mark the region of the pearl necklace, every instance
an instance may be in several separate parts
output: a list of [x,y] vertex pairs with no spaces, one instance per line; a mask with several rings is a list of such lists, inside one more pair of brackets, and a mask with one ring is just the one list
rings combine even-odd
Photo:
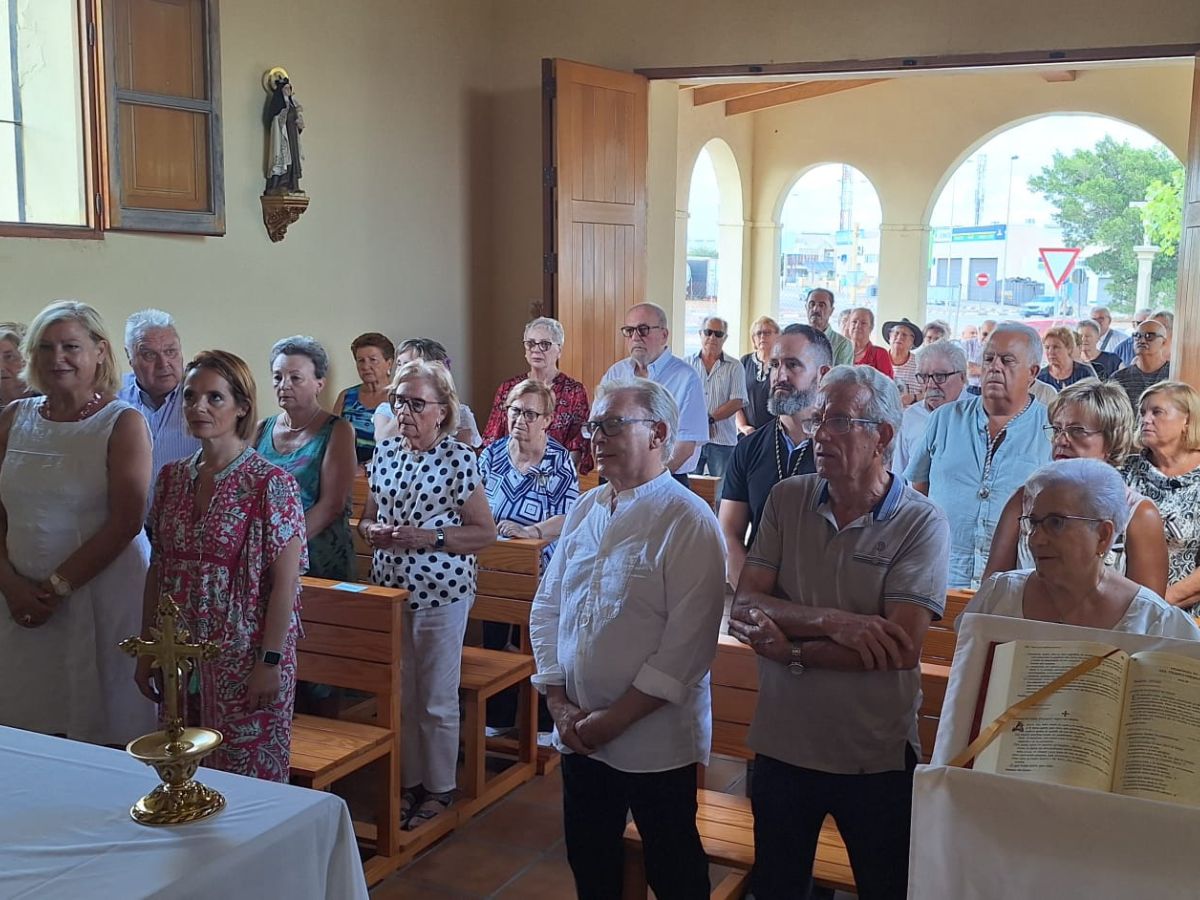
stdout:
[[[284,426],[285,430],[291,432],[299,432],[305,430],[315,419],[322,411],[319,405],[315,412],[305,424],[299,427],[292,427],[290,424]],[[288,417],[289,424],[291,422],[291,418],[290,413],[285,413]]]

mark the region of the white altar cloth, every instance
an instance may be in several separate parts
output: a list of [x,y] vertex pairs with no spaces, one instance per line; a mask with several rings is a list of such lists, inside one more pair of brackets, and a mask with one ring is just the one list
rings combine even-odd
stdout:
[[201,768],[198,779],[225,795],[227,807],[207,820],[174,827],[140,826],[129,817],[129,807],[158,783],[156,772],[121,751],[0,727],[0,898],[48,899],[98,897],[238,900],[244,898],[367,900],[368,894],[347,808],[341,799],[329,794]]
[[950,767],[945,764],[967,745],[989,643],[1019,639],[1100,641],[1133,652],[1152,648],[1200,658],[1200,643],[992,616],[971,615],[960,618],[956,652],[943,707],[931,766],[918,766],[914,781],[909,887],[910,900],[974,900],[1087,897],[1091,900],[1197,898],[1200,887],[1195,865],[1196,836],[1200,834],[1200,809]]

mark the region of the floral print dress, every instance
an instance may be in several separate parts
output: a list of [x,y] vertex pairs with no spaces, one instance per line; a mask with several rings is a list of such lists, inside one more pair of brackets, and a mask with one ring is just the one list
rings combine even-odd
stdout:
[[293,477],[249,448],[218,474],[208,512],[198,516],[194,507],[199,454],[166,465],[159,475],[151,517],[153,536],[151,564],[158,567],[160,591],[173,595],[194,641],[212,641],[222,648],[217,660],[201,662],[188,688],[187,725],[216,728],[225,737],[220,748],[204,761],[206,766],[282,783],[289,780],[291,725],[296,683],[296,641],[299,631],[299,596],[281,655],[281,690],[275,702],[261,709],[248,709],[245,702],[246,683],[262,650],[262,636],[271,586],[270,567],[292,538],[299,537],[302,549],[301,572],[307,567],[303,509],[298,486]]

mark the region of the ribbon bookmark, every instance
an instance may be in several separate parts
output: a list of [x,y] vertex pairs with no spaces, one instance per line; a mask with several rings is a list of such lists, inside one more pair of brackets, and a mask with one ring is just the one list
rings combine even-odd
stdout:
[[961,752],[948,763],[953,767],[964,767],[971,762],[993,742],[1007,723],[1017,718],[1028,709],[1042,702],[1060,690],[1093,670],[1106,660],[1121,651],[1115,649],[1106,654],[1089,658],[1072,667],[1061,675],[1027,697],[1016,702],[1001,714],[990,724]]

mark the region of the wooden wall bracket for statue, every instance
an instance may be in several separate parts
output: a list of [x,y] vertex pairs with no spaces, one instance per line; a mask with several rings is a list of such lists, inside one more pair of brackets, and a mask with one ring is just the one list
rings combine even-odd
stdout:
[[306,194],[281,194],[271,195],[265,194],[260,197],[263,211],[263,221],[271,241],[278,242],[283,240],[290,225],[296,222],[308,207],[310,201]]

